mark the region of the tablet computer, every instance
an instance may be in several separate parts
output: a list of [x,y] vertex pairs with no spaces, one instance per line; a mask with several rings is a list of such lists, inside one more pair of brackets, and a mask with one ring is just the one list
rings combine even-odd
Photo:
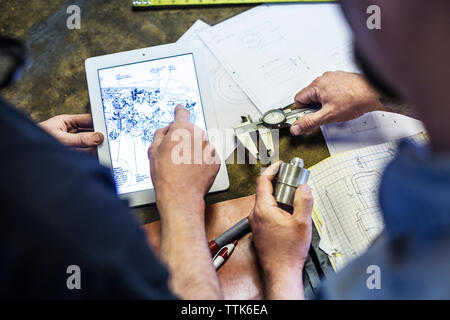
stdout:
[[[98,148],[99,161],[112,170],[118,195],[128,200],[131,207],[155,202],[155,193],[150,174],[150,165],[148,155],[148,148],[153,140],[154,132],[158,129],[164,127],[174,120],[175,105],[182,104],[191,112],[191,121],[206,131],[219,128],[210,91],[207,67],[202,56],[201,46],[196,41],[190,43],[171,44],[88,58],[85,64],[94,128],[105,136],[105,140]],[[222,159],[221,167],[210,192],[225,190],[230,187],[224,159]],[[213,143],[219,154],[223,147],[218,141]]]

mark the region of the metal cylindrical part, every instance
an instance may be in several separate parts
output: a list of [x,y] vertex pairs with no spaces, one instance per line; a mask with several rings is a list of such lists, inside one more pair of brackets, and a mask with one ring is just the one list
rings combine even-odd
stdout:
[[296,157],[291,160],[289,164],[283,162],[280,167],[279,174],[278,172],[274,193],[274,197],[278,203],[292,207],[296,190],[298,185],[306,184],[308,180],[309,174],[309,170],[303,168],[303,159]]
[[239,239],[251,231],[249,220],[246,218],[244,218],[241,220],[232,227],[226,231],[221,235],[215,239],[215,241],[219,247],[220,248],[234,241],[235,240]]

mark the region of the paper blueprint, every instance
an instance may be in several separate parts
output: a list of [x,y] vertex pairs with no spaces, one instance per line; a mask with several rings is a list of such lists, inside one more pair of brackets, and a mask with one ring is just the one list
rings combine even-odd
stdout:
[[[349,262],[363,253],[384,228],[384,222],[378,205],[378,189],[380,180],[385,167],[395,156],[397,149],[397,142],[390,142],[341,153],[326,159],[310,168],[310,176],[309,181],[314,199],[314,205],[313,220],[321,237],[320,248],[329,255],[335,269],[339,271]],[[423,133],[412,137],[417,143],[422,143],[426,140]]]
[[[246,116],[250,115],[255,120],[261,117],[261,113],[259,111],[233,79],[226,71],[205,45],[204,52],[208,68],[211,86],[213,100],[215,104],[214,107],[218,121],[219,128],[224,136],[225,144],[224,142],[225,149],[223,155],[225,159],[232,153],[236,146],[233,126],[239,123],[242,116]],[[184,41],[190,41],[200,39],[197,33],[211,28],[208,24],[198,19],[177,42]]]
[[421,132],[426,132],[422,122],[403,115],[381,111],[374,111],[366,114],[356,119],[344,122],[328,124],[321,127],[328,148],[331,155],[346,151],[383,143],[414,135]]

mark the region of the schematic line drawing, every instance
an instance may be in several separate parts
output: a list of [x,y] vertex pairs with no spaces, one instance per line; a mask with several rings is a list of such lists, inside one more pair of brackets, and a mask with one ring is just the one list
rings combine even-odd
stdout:
[[[325,186],[323,192],[330,207],[333,218],[338,224],[331,223],[329,227],[336,235],[341,234],[344,236],[347,245],[342,248],[344,254],[352,256],[356,255],[358,251],[354,246],[355,242],[350,239],[364,239],[364,244],[360,243],[359,246],[368,246],[384,227],[384,223],[380,217],[377,200],[377,190],[375,187],[380,178],[380,173],[376,171],[357,172],[352,176],[337,180]],[[340,207],[340,202],[345,202],[342,197],[351,200],[352,207],[347,206],[341,210],[351,211],[352,220],[344,223],[341,218]],[[354,226],[356,226],[360,234],[354,234]],[[345,216],[349,216],[348,211]],[[337,225],[340,230],[337,230]]]
[[244,92],[240,89],[236,82],[232,79],[220,64],[213,72],[213,88],[219,97],[223,100],[230,103],[239,104],[243,104],[248,103],[248,99]]
[[270,21],[267,21],[263,23],[253,27],[244,32],[240,37],[240,42],[243,47],[249,49],[260,50],[268,46],[269,46],[275,42],[280,41],[283,37],[279,30],[272,25]]

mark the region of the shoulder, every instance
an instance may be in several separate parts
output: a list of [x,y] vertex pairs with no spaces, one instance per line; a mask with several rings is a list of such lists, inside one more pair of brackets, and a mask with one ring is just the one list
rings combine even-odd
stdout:
[[327,279],[322,285],[320,298],[330,299],[450,299],[450,279],[444,276],[450,267],[450,253],[447,249],[450,245],[450,235],[425,241],[418,241],[413,235],[408,235],[402,238],[390,239],[386,234],[382,234],[368,250],[361,256],[357,258],[341,271]]
[[[99,164],[94,158],[69,149],[42,130],[26,116],[0,99],[0,189],[1,193],[14,201],[18,201],[17,196],[22,197],[28,193],[43,196],[45,190],[53,190],[59,188],[65,189],[70,185],[73,189],[80,188],[81,181],[87,182],[94,180],[100,180],[111,193],[115,192],[112,176],[110,172]],[[23,191],[19,194],[17,190]]]
[[[167,270],[152,253],[146,242],[145,236],[126,203],[117,197],[111,174],[93,158],[68,149],[44,132],[22,114],[0,101],[0,197],[4,215],[0,229],[10,243],[7,250],[0,250],[6,266],[11,269],[25,269],[29,278],[24,292],[35,293],[43,298],[62,292],[61,297],[79,297],[75,291],[66,291],[66,268],[73,264],[80,266],[84,288],[80,294],[95,297],[125,298],[172,297],[167,287]],[[0,279],[5,280],[5,288],[9,287],[21,292],[14,280],[15,274],[3,274]],[[48,290],[41,291],[42,281],[46,281],[45,286]]]

